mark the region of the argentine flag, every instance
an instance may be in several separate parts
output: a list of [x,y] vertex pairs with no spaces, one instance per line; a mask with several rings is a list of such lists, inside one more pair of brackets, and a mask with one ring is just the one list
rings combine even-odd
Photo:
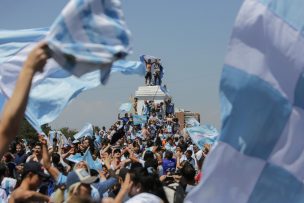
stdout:
[[206,144],[214,144],[217,139],[219,135],[218,131],[217,130],[214,126],[210,125],[206,125],[202,126],[198,126],[187,128],[186,129],[193,142],[201,149],[205,147],[203,146]]
[[304,144],[303,140],[304,124],[304,14],[304,0],[245,0],[236,20],[229,45],[221,78],[220,89],[222,113],[222,128],[219,140],[212,149],[203,166],[203,181],[187,195],[185,202],[190,203],[204,202],[213,203],[281,203],[285,202],[296,203],[304,202]]
[[120,113],[126,113],[130,112],[132,108],[132,104],[130,103],[124,103],[120,105],[119,110]]
[[93,137],[93,125],[89,123],[86,123],[82,129],[77,133],[74,136],[75,139],[81,139],[83,137]]
[[120,72],[124,74],[139,74],[143,75],[145,71],[145,65],[138,61],[127,61],[120,59],[130,51],[129,40],[129,32],[125,24],[119,0],[108,0],[104,1],[96,0],[71,0],[51,27],[51,29],[45,28],[18,30],[13,31],[9,30],[0,30],[0,110],[3,104],[12,94],[19,74],[25,60],[30,51],[34,48],[39,41],[46,40],[52,50],[52,58],[48,60],[43,73],[37,73],[32,82],[32,86],[25,115],[27,119],[36,130],[41,132],[40,125],[54,121],[67,105],[82,92],[96,87],[105,82],[109,76],[109,72]]

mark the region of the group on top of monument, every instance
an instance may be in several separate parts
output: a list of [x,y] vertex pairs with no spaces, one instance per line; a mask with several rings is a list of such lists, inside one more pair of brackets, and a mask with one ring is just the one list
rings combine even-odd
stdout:
[[[149,86],[150,85],[157,85],[161,86],[164,72],[163,67],[161,63],[161,59],[154,57],[146,55],[143,55],[140,59],[145,63],[146,69],[145,80],[145,84]],[[153,76],[153,81],[152,78],[152,74]]]

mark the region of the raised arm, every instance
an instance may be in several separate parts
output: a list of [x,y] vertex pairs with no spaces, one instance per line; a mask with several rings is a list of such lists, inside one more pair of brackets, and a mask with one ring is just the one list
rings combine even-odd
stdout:
[[41,43],[36,47],[34,48],[27,58],[21,71],[18,79],[13,93],[11,97],[6,104],[3,111],[3,115],[1,119],[0,126],[0,158],[7,151],[8,147],[12,140],[14,140],[17,134],[19,129],[20,123],[24,115],[25,110],[31,86],[31,84],[34,74],[38,71],[42,71],[42,70],[46,63],[48,58],[47,50],[47,46],[45,43]]
[[41,136],[39,136],[39,140],[42,144],[42,151],[43,165],[50,175],[56,180],[57,180],[60,173],[58,169],[56,167],[52,166],[50,159],[49,154],[47,147],[47,141]]

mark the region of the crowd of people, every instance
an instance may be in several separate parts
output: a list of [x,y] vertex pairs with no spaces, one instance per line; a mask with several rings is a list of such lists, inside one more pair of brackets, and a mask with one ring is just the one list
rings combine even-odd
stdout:
[[[2,201],[17,202],[31,201],[38,202],[141,202],[182,202],[186,195],[201,179],[201,168],[210,146],[206,145],[204,149],[199,149],[180,128],[178,120],[174,115],[171,98],[163,103],[157,104],[153,101],[146,101],[143,113],[148,118],[146,122],[139,125],[134,125],[133,116],[136,110],[134,105],[133,113],[127,113],[122,117],[118,116],[118,120],[109,128],[103,127],[94,136],[88,135],[77,140],[72,138],[69,143],[63,143],[59,136],[50,141],[50,137],[39,136],[39,141],[20,139],[16,139],[9,147],[8,151],[4,154],[0,167],[0,177],[1,185],[0,192]],[[100,169],[94,169],[85,161],[74,161],[70,158],[74,156],[82,156],[89,150],[95,163],[100,163]]]
[[[29,140],[16,137],[25,109],[33,77],[35,73],[42,70],[49,57],[48,46],[44,43],[40,43],[30,54],[22,69],[13,94],[6,104],[3,111],[0,124],[0,154],[1,158],[0,169],[0,202],[53,202],[57,203],[68,202],[72,203],[80,202],[84,203],[89,202],[129,202],[182,202],[187,194],[202,179],[201,168],[211,146],[206,145],[201,148],[192,143],[191,138],[180,128],[178,120],[174,115],[174,105],[170,99],[162,103],[156,103],[152,101],[146,101],[141,112],[147,119],[142,124],[135,124],[133,119],[137,112],[137,105],[133,105],[133,114],[126,113],[123,117],[118,116],[118,121],[108,128],[104,127],[93,135],[88,134],[77,139],[70,138],[68,142],[63,142],[62,136],[56,137],[39,135],[37,140]],[[85,156],[91,159],[84,159]]]

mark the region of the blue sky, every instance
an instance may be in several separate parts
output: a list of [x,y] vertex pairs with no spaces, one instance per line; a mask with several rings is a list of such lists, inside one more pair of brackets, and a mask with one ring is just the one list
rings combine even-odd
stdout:
[[[133,54],[127,58],[136,61],[140,55],[147,54],[161,57],[165,70],[164,82],[169,89],[176,107],[201,113],[201,123],[210,123],[220,128],[219,84],[222,67],[229,39],[237,13],[243,1],[239,0],[226,1],[214,0],[171,1],[157,0],[123,0],[122,2],[127,23],[132,33]],[[79,130],[86,122],[90,122],[94,125],[103,126],[108,126],[114,122],[117,117],[118,109],[121,103],[128,102],[129,97],[134,94],[138,86],[143,85],[144,79],[138,76],[128,76],[117,74],[111,76],[108,84],[86,92],[75,99],[51,125],[56,129],[65,126]],[[19,29],[50,26],[56,17],[68,1],[64,0],[0,0],[0,29]]]

